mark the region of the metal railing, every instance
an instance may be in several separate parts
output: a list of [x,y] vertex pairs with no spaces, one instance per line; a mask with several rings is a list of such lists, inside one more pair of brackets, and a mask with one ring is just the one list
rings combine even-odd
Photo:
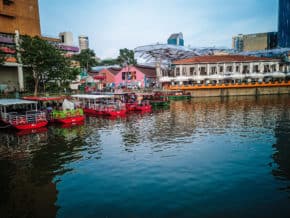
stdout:
[[43,122],[43,121],[47,121],[45,112],[39,111],[27,111],[26,114],[19,114],[16,112],[1,113],[1,117],[3,121],[12,125],[23,125],[27,124]]

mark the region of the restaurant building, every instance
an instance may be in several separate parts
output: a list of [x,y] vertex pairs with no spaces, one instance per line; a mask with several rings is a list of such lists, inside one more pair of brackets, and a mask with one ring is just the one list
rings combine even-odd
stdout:
[[171,70],[163,73],[159,79],[159,81],[163,86],[170,85],[206,84],[210,83],[214,84],[219,83],[229,83],[259,81],[259,82],[273,80],[283,80],[289,73],[289,65],[283,62],[279,59],[249,56],[231,55],[219,55],[217,56],[196,56],[191,58],[174,61]]

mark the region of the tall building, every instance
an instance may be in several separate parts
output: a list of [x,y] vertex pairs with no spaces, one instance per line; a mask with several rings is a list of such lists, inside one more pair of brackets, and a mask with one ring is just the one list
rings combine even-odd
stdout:
[[180,33],[177,33],[171,34],[167,41],[167,44],[172,45],[184,46],[184,42],[183,35],[180,31]]
[[41,34],[39,14],[38,4],[38,0],[10,0],[0,0],[0,33],[15,34],[15,30],[18,30],[20,35],[29,35],[33,36],[37,35],[40,36]]
[[59,35],[61,43],[65,45],[72,46],[73,44],[73,36],[72,32],[61,32]]
[[283,48],[286,47],[290,47],[290,0],[279,0],[279,4],[278,23],[278,43],[279,47]]
[[243,51],[243,35],[241,34],[238,35],[233,37],[232,40],[232,48],[240,52]]
[[80,50],[84,50],[89,48],[89,41],[88,36],[82,36],[84,35],[80,36],[79,37],[79,46]]
[[233,37],[232,48],[238,51],[246,51],[265,50],[272,49],[277,47],[277,32],[268,32],[264,33],[260,33],[250,34],[245,35],[241,34],[238,35]]

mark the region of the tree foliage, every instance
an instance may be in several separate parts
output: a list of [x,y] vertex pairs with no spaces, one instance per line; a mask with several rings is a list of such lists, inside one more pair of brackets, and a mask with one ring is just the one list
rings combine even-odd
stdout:
[[95,54],[93,50],[87,49],[85,49],[81,51],[80,54],[75,55],[74,58],[75,60],[79,61],[81,68],[83,68],[87,73],[90,69],[91,70],[92,67],[97,65],[97,62],[95,58]]
[[137,62],[134,56],[134,51],[132,50],[130,50],[126,48],[119,50],[119,54],[118,59],[117,59],[120,66],[131,65],[135,65]]
[[119,63],[118,59],[105,59],[100,61],[96,64],[99,66],[106,66],[115,65],[119,65]]
[[37,95],[39,87],[45,88],[45,84],[49,81],[64,81],[63,77],[66,77],[66,79],[72,79],[71,75],[74,75],[74,69],[70,68],[70,62],[67,58],[63,56],[62,52],[48,42],[38,37],[23,36],[20,41],[20,47],[19,51],[21,55],[21,61],[24,66],[24,70],[30,72],[34,82],[34,95]]
[[1,49],[0,51],[0,65],[2,65],[5,61],[5,56],[4,51],[3,53]]

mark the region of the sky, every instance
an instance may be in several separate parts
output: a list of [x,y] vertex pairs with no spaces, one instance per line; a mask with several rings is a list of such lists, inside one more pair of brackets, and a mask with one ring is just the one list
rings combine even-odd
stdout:
[[207,47],[216,46],[231,47],[232,37],[240,33],[246,34],[262,32],[277,31],[278,13],[278,0],[39,0],[39,5],[42,35],[54,37],[58,37],[59,32],[69,31],[73,33],[74,39],[74,44],[78,47],[78,35],[87,35],[89,38],[89,47],[94,50],[97,56],[101,58],[116,58],[119,53],[119,49],[124,48],[134,49],[135,47],[158,43],[162,44],[167,42],[168,37],[173,33],[183,32],[185,46],[196,47]]

